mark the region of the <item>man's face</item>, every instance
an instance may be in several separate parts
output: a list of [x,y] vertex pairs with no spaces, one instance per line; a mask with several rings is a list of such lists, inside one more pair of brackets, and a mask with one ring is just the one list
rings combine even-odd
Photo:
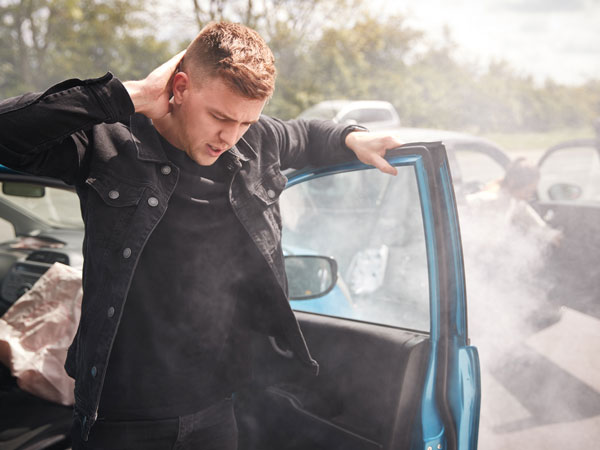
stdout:
[[191,159],[200,165],[206,166],[211,165],[227,150],[236,144],[252,123],[257,122],[266,102],[266,99],[259,100],[246,98],[236,93],[219,77],[202,80],[199,86],[195,86],[188,82],[187,87],[178,91],[177,105],[174,115],[178,125],[177,145],[183,149]]

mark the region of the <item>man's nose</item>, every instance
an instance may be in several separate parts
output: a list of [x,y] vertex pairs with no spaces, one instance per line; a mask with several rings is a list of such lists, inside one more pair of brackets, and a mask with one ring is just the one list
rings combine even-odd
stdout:
[[228,125],[221,129],[219,136],[222,142],[229,148],[233,147],[237,141],[239,129],[239,126],[236,124]]

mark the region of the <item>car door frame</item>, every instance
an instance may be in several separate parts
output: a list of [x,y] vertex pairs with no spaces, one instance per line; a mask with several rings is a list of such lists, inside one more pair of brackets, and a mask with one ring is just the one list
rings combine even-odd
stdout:
[[[430,292],[430,331],[431,349],[421,402],[411,449],[447,449],[468,450],[477,448],[481,394],[480,367],[477,349],[470,345],[468,335],[465,278],[456,200],[446,150],[441,142],[408,144],[386,152],[386,159],[393,165],[413,165],[416,172],[421,202],[426,239]],[[288,173],[288,187],[310,179],[332,174],[370,168],[357,161],[334,166],[304,169]]]

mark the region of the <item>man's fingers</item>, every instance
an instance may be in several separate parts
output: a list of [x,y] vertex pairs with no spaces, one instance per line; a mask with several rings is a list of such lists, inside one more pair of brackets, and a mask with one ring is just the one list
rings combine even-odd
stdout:
[[165,66],[169,67],[174,71],[179,68],[180,65],[186,52],[186,50],[184,50],[175,55],[165,63]]
[[167,61],[150,73],[146,79],[156,81],[163,80],[168,80],[168,83],[170,83],[177,72],[179,68],[185,54],[185,50],[180,52],[172,57]]
[[357,132],[348,134],[346,141],[346,145],[354,151],[358,159],[362,162],[373,166],[384,173],[392,175],[397,175],[397,169],[388,163],[384,158],[387,151],[398,147],[405,143],[394,135],[388,135],[381,133],[374,134],[367,132]]
[[397,175],[398,172],[397,169],[390,164],[382,157],[375,155],[374,154],[373,160],[372,158],[371,164],[377,168],[379,170],[384,173],[392,175]]
[[373,155],[373,157],[375,164],[373,164],[376,168],[385,173],[392,175],[397,175],[398,172],[396,168],[389,164],[384,158],[385,154],[390,150],[398,147],[404,144],[402,141],[396,137],[392,135],[386,136],[381,144],[384,149],[380,154]]
[[168,61],[165,64],[169,73],[170,71],[169,86],[172,81],[176,73],[180,71],[183,60],[186,50],[183,50],[174,56]]
[[386,137],[385,145],[386,151],[392,149],[402,146],[405,143],[397,137],[393,135],[390,135]]

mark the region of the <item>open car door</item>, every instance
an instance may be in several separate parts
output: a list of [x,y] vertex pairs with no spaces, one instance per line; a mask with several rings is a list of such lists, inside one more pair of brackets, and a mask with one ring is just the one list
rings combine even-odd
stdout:
[[571,140],[554,146],[547,150],[538,163],[540,174],[536,207],[551,226],[562,231],[562,236],[552,255],[552,268],[561,282],[554,288],[554,297],[558,300],[578,309],[597,302],[593,301],[600,287],[600,257],[597,249],[600,247],[600,235],[597,230],[600,219],[600,138]]
[[[480,370],[476,348],[469,346],[463,262],[455,200],[445,149],[441,143],[410,144],[388,152],[386,158],[400,171],[394,178],[358,162],[288,174],[288,185],[281,198],[284,252],[290,255],[323,255],[337,260],[338,276],[336,287],[324,296],[291,301],[313,357],[320,363],[320,374],[315,377],[290,360],[292,353],[273,339],[261,341],[255,371],[255,385],[235,395],[241,449],[370,449],[476,449],[479,420]],[[289,279],[290,285],[298,286],[299,280]]]

